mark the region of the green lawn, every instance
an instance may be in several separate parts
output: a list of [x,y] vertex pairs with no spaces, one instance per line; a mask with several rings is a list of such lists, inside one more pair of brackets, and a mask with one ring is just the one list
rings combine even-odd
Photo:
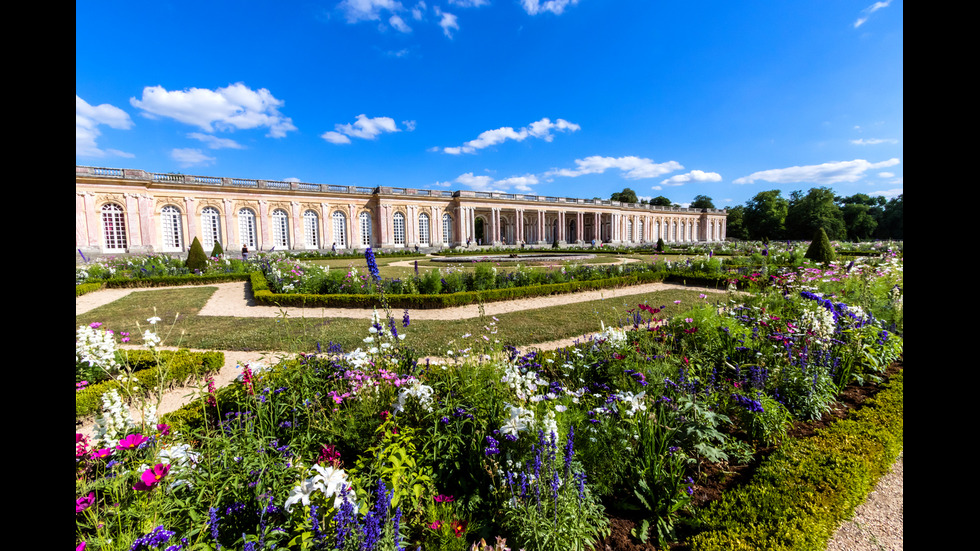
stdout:
[[[163,319],[154,329],[165,338],[165,345],[201,349],[232,350],[279,350],[293,352],[312,352],[318,342],[324,347],[331,342],[342,345],[345,351],[367,347],[362,341],[368,334],[369,321],[364,319],[284,317],[270,318],[248,318],[199,316],[200,310],[215,291],[215,287],[189,287],[135,292],[121,299],[76,317],[76,326],[102,321],[109,330],[131,332],[131,343],[140,343],[142,332],[149,327],[146,319],[155,315]],[[412,320],[410,327],[401,329],[402,311],[393,312],[399,330],[406,333],[405,343],[422,356],[443,356],[448,348],[459,350],[483,343],[482,334],[499,341],[499,345],[523,346],[580,336],[600,330],[600,322],[610,325],[624,325],[627,311],[643,301],[654,306],[667,305],[666,314],[677,313],[698,301],[699,289],[684,289],[634,295],[630,297],[569,304],[497,315],[496,334],[486,334],[491,318],[448,321]]]

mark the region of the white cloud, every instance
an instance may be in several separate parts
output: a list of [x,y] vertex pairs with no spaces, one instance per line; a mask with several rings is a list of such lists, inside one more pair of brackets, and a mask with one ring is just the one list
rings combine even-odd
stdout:
[[463,153],[473,153],[478,150],[502,143],[508,140],[522,141],[529,137],[541,139],[549,142],[553,140],[552,131],[573,132],[580,129],[579,125],[560,119],[552,123],[547,117],[532,123],[527,127],[516,130],[511,127],[503,127],[482,132],[478,137],[460,146],[442,148],[445,153],[456,155]]
[[574,160],[578,168],[572,169],[557,169],[550,171],[549,175],[573,177],[589,174],[600,174],[610,169],[619,169],[625,179],[642,179],[658,177],[685,168],[674,160],[662,163],[654,163],[651,159],[632,156],[618,157],[591,156],[584,159]]
[[394,28],[400,32],[404,33],[408,33],[412,31],[412,30],[404,21],[400,16],[396,15],[392,15],[389,19],[389,24]]
[[880,196],[884,197],[888,199],[895,198],[904,193],[904,188],[896,188],[894,189],[884,190],[871,192],[867,195],[874,196]]
[[101,134],[99,126],[104,125],[116,129],[130,129],[133,125],[131,118],[125,111],[109,104],[90,105],[76,94],[76,156],[91,157],[103,157],[107,155],[115,155],[127,157],[131,157],[132,155],[114,150],[103,150],[98,147],[96,140]]
[[692,182],[718,182],[722,180],[722,178],[720,174],[712,172],[705,172],[698,170],[692,170],[691,172],[673,176],[661,182],[662,185],[673,186],[677,186]]
[[425,2],[419,2],[411,9],[412,17],[417,21],[422,21],[424,13],[427,7]]
[[863,10],[860,17],[854,22],[854,28],[857,28],[864,24],[873,13],[890,5],[891,0],[885,0],[883,1],[876,2]]
[[182,149],[173,149],[171,152],[171,158],[184,167],[195,165],[206,165],[215,161],[215,158],[206,156],[200,149],[184,148]]
[[457,16],[449,13],[443,12],[436,6],[435,11],[436,15],[440,17],[439,25],[443,30],[444,33],[448,38],[452,38],[452,31],[460,29],[457,20]]
[[135,107],[143,110],[145,115],[151,118],[158,116],[166,117],[198,127],[205,131],[244,129],[267,127],[269,137],[284,137],[287,131],[296,130],[290,118],[283,116],[278,110],[285,103],[273,97],[267,89],[251,90],[241,82],[214,90],[195,88],[178,91],[168,91],[161,86],[145,87],[141,101],[132,97],[129,102]]
[[885,143],[890,144],[897,144],[899,140],[895,139],[878,139],[874,138],[870,139],[864,139],[863,138],[859,139],[851,140],[851,143],[857,145],[876,145]]
[[577,4],[578,0],[547,0],[543,2],[539,0],[521,0],[521,5],[529,15],[536,15],[543,12],[550,12],[558,15],[562,14],[564,10],[567,6]]
[[895,158],[877,163],[871,163],[862,159],[858,159],[851,161],[825,163],[820,165],[798,166],[760,171],[747,176],[734,180],[734,184],[749,184],[760,180],[779,184],[803,182],[824,185],[845,182],[854,182],[862,178],[867,171],[897,165],[900,161]]
[[388,117],[381,117],[369,118],[364,114],[359,114],[355,122],[351,124],[336,124],[334,131],[326,132],[320,136],[329,142],[337,144],[346,144],[351,143],[350,138],[368,139],[373,140],[383,133],[388,133],[400,131],[392,118]]
[[401,3],[393,0],[344,0],[337,6],[344,14],[349,23],[355,23],[361,21],[365,21],[380,20],[380,16],[381,11],[388,11],[393,12],[403,10]]
[[245,149],[245,147],[232,139],[220,138],[212,135],[195,132],[188,134],[188,137],[205,143],[210,149]]
[[[539,180],[536,176],[529,174],[521,176],[515,176],[498,180],[494,180],[491,176],[481,175],[477,176],[472,173],[465,173],[456,178],[453,182],[477,191],[499,191],[503,192],[516,191],[524,193],[532,191],[530,186],[538,184]],[[448,186],[450,182],[442,183],[437,182],[436,185]]]

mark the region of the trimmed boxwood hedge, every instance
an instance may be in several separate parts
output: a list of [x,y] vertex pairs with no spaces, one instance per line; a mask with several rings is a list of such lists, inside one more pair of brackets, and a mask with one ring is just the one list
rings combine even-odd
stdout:
[[695,551],[744,550],[804,550],[823,551],[840,524],[851,517],[856,507],[864,501],[882,475],[888,472],[902,450],[904,438],[903,372],[898,372],[880,393],[847,418],[819,431],[812,437],[788,442],[760,465],[749,484],[726,493],[722,499],[697,512],[698,534],[690,539],[690,548]]
[[[202,275],[190,274],[175,276],[159,276],[151,278],[130,278],[122,277],[107,279],[99,283],[106,288],[134,288],[191,285],[203,285],[241,281],[248,281],[250,274],[240,273],[230,273],[228,274],[220,274]],[[76,287],[90,284],[83,284]]]
[[[224,353],[215,351],[195,352],[183,349],[175,351],[159,351],[159,361],[163,363],[165,380],[161,381],[165,388],[172,388],[192,379],[220,371],[224,364]],[[149,390],[160,385],[158,365],[158,356],[147,350],[122,350],[123,360],[131,368],[140,388],[146,396]],[[76,419],[98,413],[102,405],[102,395],[111,390],[121,388],[120,384],[113,379],[88,386],[81,390],[76,391]]]
[[[575,281],[557,284],[552,284],[433,295],[424,294],[398,295],[387,295],[385,299],[390,307],[420,309],[441,308],[575,292],[581,291],[620,287],[662,281],[666,275],[664,272],[645,272],[626,276],[599,280]],[[303,294],[278,294],[270,292],[266,278],[261,272],[253,272],[251,276],[252,290],[256,303],[264,305],[273,305],[285,307],[327,307],[360,308],[381,306],[381,295],[371,294],[339,294],[325,295]]]

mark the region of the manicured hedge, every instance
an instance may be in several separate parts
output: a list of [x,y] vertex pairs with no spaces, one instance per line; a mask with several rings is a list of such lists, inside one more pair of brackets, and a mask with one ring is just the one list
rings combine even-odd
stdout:
[[[184,349],[175,351],[158,351],[159,357],[162,367],[158,369],[158,357],[148,350],[121,350],[125,363],[130,366],[144,396],[150,391],[162,383],[166,390],[182,384],[189,380],[219,371],[224,366],[224,353],[212,351],[204,352],[192,352]],[[76,391],[76,419],[98,413],[102,406],[102,395],[110,390],[122,387],[115,379],[91,385],[81,390]],[[159,369],[163,369],[164,380],[161,382]]]
[[105,285],[101,282],[96,283],[83,283],[76,286],[76,298],[85,294],[96,291],[102,289]]
[[248,280],[250,275],[242,273],[202,275],[191,274],[175,276],[158,276],[151,278],[127,278],[123,277],[104,280],[102,284],[107,288],[133,288],[190,285],[204,285]]
[[[666,274],[662,272],[646,272],[625,276],[599,280],[575,281],[563,283],[433,295],[418,294],[406,295],[389,295],[385,297],[390,307],[420,309],[441,308],[575,292],[581,291],[620,287],[662,281]],[[275,294],[270,291],[265,277],[260,272],[252,272],[251,277],[252,289],[255,300],[258,304],[288,307],[316,307],[361,308],[376,306],[381,306],[381,295],[357,294],[316,295],[310,294]]]
[[812,437],[789,442],[762,463],[749,484],[726,493],[723,498],[696,513],[702,530],[689,541],[694,551],[747,550],[823,551],[836,530],[866,498],[882,475],[888,472],[903,448],[904,420],[903,393],[903,372],[896,374],[877,396],[846,419],[836,423]]

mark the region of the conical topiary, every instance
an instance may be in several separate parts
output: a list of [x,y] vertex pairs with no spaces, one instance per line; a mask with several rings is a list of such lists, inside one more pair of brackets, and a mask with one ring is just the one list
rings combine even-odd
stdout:
[[664,252],[664,243],[662,238],[658,238],[656,246],[656,251],[660,252]]
[[805,255],[805,258],[821,263],[828,263],[833,261],[835,257],[835,252],[824,229],[821,226],[817,231]]
[[220,243],[216,241],[213,248],[211,255],[211,257],[216,258],[220,258],[223,254],[223,249]]
[[207,266],[207,257],[199,240],[197,237],[195,237],[190,248],[185,265],[190,271],[204,271]]

